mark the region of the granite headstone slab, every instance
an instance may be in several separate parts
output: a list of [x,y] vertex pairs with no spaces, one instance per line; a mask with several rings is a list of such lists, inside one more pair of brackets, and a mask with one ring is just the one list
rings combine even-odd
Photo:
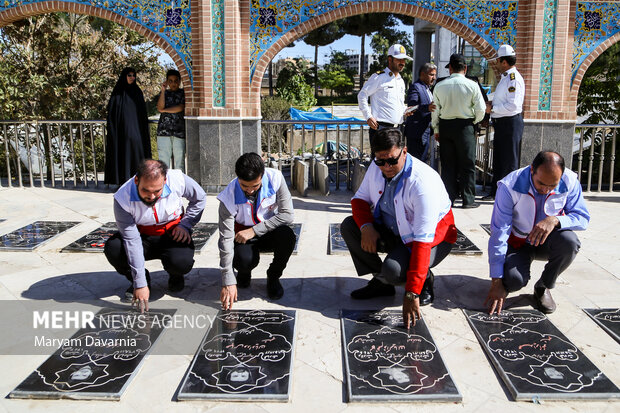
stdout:
[[118,231],[115,222],[108,222],[72,243],[62,249],[61,252],[103,252],[106,241],[116,232]]
[[219,311],[213,325],[203,340],[182,383],[178,396],[179,400],[211,399],[216,400],[259,400],[288,401],[292,381],[291,374],[295,334],[295,311],[256,310],[252,311],[240,310]]
[[199,223],[194,226],[192,233],[192,239],[194,243],[195,249],[197,253],[201,251],[203,247],[207,244],[210,239],[218,230],[218,223]]
[[490,224],[480,224],[480,225],[483,229],[488,235],[492,235],[491,234]]
[[515,400],[548,399],[552,400],[575,399],[607,399],[620,397],[620,390],[567,338],[538,310],[522,310],[504,311],[499,315],[467,310],[463,310],[476,336]]
[[11,251],[31,251],[65,231],[80,223],[80,222],[39,221],[38,221],[35,222],[0,237],[0,250]]
[[93,321],[93,327],[82,328],[69,339],[64,340],[60,348],[8,395],[12,398],[56,399],[98,399],[119,400],[124,390],[137,372],[144,358],[149,352],[165,327],[168,318],[175,313],[174,309],[152,310],[144,314],[129,310],[125,311],[121,310],[104,308],[97,313]]
[[329,255],[339,254],[344,255],[349,253],[348,248],[341,234],[340,227],[340,223],[331,223],[329,226]]
[[417,321],[415,325],[408,330],[403,327],[402,313],[397,311],[387,311],[343,310],[341,316],[342,335],[345,360],[348,401],[402,401],[406,400],[429,401],[460,401],[462,398],[443,361],[435,343],[423,319]]
[[610,335],[620,344],[620,309],[582,309],[587,314],[602,328]]
[[457,239],[455,243],[452,248],[451,252],[452,254],[467,255],[481,255],[482,251],[466,236],[459,230],[457,228]]
[[[294,223],[289,225],[294,232],[296,239],[294,249],[292,253],[294,255],[298,254],[298,249],[300,237],[303,229],[303,224],[301,223]],[[272,253],[274,252],[271,250],[264,250],[266,251],[261,250],[261,252]]]

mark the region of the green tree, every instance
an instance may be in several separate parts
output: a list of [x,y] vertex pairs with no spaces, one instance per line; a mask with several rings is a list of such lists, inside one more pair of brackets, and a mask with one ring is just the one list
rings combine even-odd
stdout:
[[320,46],[325,46],[343,37],[345,33],[338,21],[335,21],[314,30],[302,38],[304,42],[309,45],[314,46],[315,50],[314,59],[314,89],[315,97],[319,96],[318,95],[318,50]]
[[[348,34],[361,37],[360,55],[363,61],[365,57],[365,37],[379,30],[383,27],[394,26],[396,23],[395,19],[391,18],[391,14],[385,13],[373,13],[369,14],[362,14],[349,17],[342,19],[341,24],[344,31]],[[360,88],[363,84],[365,67],[361,64],[360,71]]]
[[138,72],[139,83],[147,99],[158,93],[158,85],[161,81],[165,70],[159,63],[160,49],[142,36],[115,23],[89,16],[67,13],[55,13],[31,17],[3,27],[0,33],[0,76],[2,87],[0,91],[0,119],[105,119],[107,102],[113,87],[123,67],[132,65]]
[[[277,95],[288,101],[291,105],[299,108],[305,111],[309,110],[317,101],[315,97],[311,86],[301,74],[294,74],[289,78],[285,84],[277,88]],[[280,78],[278,78],[278,84],[280,84]]]
[[336,69],[322,70],[318,72],[319,81],[322,87],[336,92],[338,96],[341,96],[353,92],[354,82],[351,76],[347,74],[345,70],[340,68],[334,68]]
[[276,88],[279,89],[285,88],[294,76],[299,76],[309,85],[313,84],[313,71],[309,61],[302,58],[295,58],[293,59],[288,59],[282,69],[278,74],[276,84]]
[[[578,92],[577,109],[577,115],[584,118],[582,124],[620,124],[620,43],[615,43],[602,54],[590,65],[583,78]],[[605,130],[601,128],[594,133],[595,129],[586,129],[584,140],[591,140],[596,145],[606,142],[605,152],[607,160],[612,150],[613,129]],[[615,167],[614,182],[618,182],[620,178],[620,170]],[[620,145],[616,145],[615,152],[616,159],[620,158]],[[603,182],[608,182],[609,178],[608,171],[604,171]],[[595,177],[598,172],[598,163],[594,163]],[[578,165],[575,158],[572,165]],[[595,146],[595,151],[601,151]]]

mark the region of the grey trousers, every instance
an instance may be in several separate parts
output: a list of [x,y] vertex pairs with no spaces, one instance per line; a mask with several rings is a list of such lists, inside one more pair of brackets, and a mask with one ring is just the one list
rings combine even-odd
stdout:
[[[387,256],[383,263],[377,253],[371,253],[364,251],[361,247],[361,232],[351,215],[341,223],[341,234],[347,245],[352,257],[354,265],[359,276],[371,273],[385,284],[402,285],[406,284],[406,277],[411,255],[409,248],[403,244],[401,238],[395,235],[386,226],[373,224],[381,236],[377,246],[378,252],[386,252]],[[429,270],[441,262],[450,252],[453,245],[444,241],[431,249]]]
[[527,244],[518,249],[508,246],[504,267],[503,284],[507,292],[517,291],[526,286],[531,276],[530,271],[531,264],[534,259],[548,261],[536,286],[538,287],[554,288],[557,278],[574,260],[581,246],[579,239],[573,231],[567,230],[554,230],[549,235],[545,243],[537,247]]

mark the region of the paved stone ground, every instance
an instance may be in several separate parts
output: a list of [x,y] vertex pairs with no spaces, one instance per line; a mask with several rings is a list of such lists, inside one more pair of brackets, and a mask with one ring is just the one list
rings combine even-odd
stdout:
[[[155,411],[274,412],[352,412],[369,410],[378,412],[435,411],[480,412],[484,411],[521,412],[620,412],[620,402],[582,401],[533,403],[512,401],[506,388],[490,364],[463,315],[461,308],[480,309],[488,288],[486,251],[482,256],[450,256],[436,268],[436,299],[433,305],[423,308],[423,315],[463,397],[462,403],[388,403],[372,404],[346,403],[338,312],[343,308],[400,308],[401,293],[392,298],[376,299],[361,303],[350,299],[349,292],[365,284],[369,277],[357,278],[349,256],[327,256],[328,223],[340,221],[350,213],[349,193],[338,191],[328,197],[295,198],[296,221],[305,223],[298,254],[292,257],[283,279],[285,295],[279,302],[267,301],[265,271],[270,259],[264,257],[255,271],[251,289],[241,291],[237,309],[294,309],[299,311],[291,402],[287,403],[244,403],[176,402],[173,396],[194,354],[149,356],[119,402],[43,401],[0,399],[0,411],[36,411],[151,412]],[[112,220],[112,194],[96,191],[41,188],[12,189],[0,188],[0,217],[8,219],[0,224],[0,235],[37,220],[75,220],[84,222],[33,252],[0,252],[0,300],[31,300],[44,298],[77,302],[93,298],[117,304],[128,283],[114,272],[102,254],[59,254],[60,249],[104,223]],[[620,216],[617,212],[620,198],[617,194],[596,194],[587,196],[592,215],[591,228],[580,234],[582,249],[575,262],[560,279],[554,294],[559,307],[549,318],[568,337],[616,384],[620,386],[620,346],[584,314],[579,308],[620,307]],[[153,262],[146,264],[154,276],[153,295],[159,300],[208,300],[211,313],[218,309],[219,284],[217,243],[212,241],[196,259],[195,267],[188,276],[185,290],[173,297],[165,291],[166,277],[160,265]],[[0,395],[6,395],[43,361],[47,356],[0,356]],[[484,251],[489,237],[478,224],[489,223],[492,205],[484,202],[480,208],[473,210],[454,209],[457,226]],[[210,194],[202,222],[217,222],[217,200]],[[510,298],[510,306],[530,308],[529,298],[525,295]],[[540,273],[543,264],[534,263],[533,274]],[[531,288],[525,288],[523,294],[531,294]]]

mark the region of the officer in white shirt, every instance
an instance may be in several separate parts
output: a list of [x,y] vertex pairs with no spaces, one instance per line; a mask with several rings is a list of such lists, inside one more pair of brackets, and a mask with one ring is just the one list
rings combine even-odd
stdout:
[[[412,60],[406,53],[405,48],[399,44],[394,44],[388,50],[388,63],[387,68],[372,75],[366,82],[358,94],[358,105],[370,128],[369,133],[369,138],[371,146],[378,130],[389,128],[400,128],[404,119],[409,113],[404,113],[407,108],[404,101],[406,88],[400,73],[404,68],[407,60]],[[370,97],[370,106],[367,102]]]
[[488,102],[486,112],[490,113],[494,129],[493,154],[493,178],[490,193],[482,200],[494,200],[497,189],[497,182],[513,171],[519,168],[519,157],[523,128],[522,108],[524,97],[524,82],[522,77],[515,67],[516,61],[516,55],[514,49],[509,45],[503,45],[498,49],[497,58],[491,60],[499,59],[498,63],[502,74],[501,79],[496,88],[492,101]]

